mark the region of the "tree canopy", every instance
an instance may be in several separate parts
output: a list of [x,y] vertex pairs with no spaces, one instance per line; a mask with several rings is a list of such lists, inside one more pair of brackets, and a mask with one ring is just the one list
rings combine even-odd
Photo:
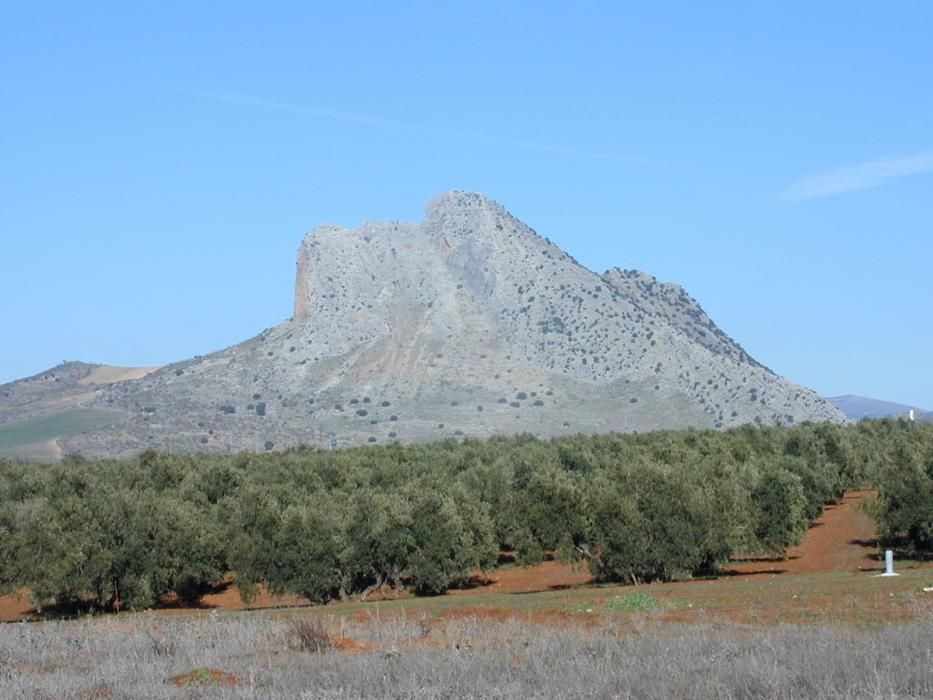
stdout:
[[192,456],[145,451],[133,459],[95,461],[72,456],[55,465],[23,465],[0,459],[0,591],[28,587],[37,605],[86,605],[96,609],[145,608],[171,592],[191,602],[231,570],[242,593],[250,597],[258,584],[320,602],[352,596],[364,597],[384,586],[437,595],[495,567],[501,551],[512,551],[520,564],[534,564],[548,554],[587,565],[600,579],[643,582],[712,573],[732,556],[782,553],[800,540],[813,518],[851,486],[876,486],[873,510],[882,540],[915,552],[928,552],[933,542],[933,426],[884,419],[851,425],[805,424],[793,428],[748,426],[725,432],[696,430],[539,439],[530,436],[367,447],[331,452],[300,448],[277,453]]

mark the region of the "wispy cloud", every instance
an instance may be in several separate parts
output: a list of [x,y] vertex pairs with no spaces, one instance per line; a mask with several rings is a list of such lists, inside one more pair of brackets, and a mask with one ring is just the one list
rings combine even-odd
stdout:
[[393,131],[406,131],[523,149],[598,160],[606,160],[632,164],[655,165],[667,165],[661,161],[636,155],[581,149],[568,146],[505,138],[477,132],[432,127],[418,124],[393,121],[377,116],[270,100],[236,93],[185,90],[181,93],[198,98],[295,114],[304,114],[310,116],[382,128]]
[[275,101],[237,93],[183,90],[182,93],[195,97],[214,101],[289,113],[320,117],[338,121],[390,128],[410,128],[409,126],[368,115],[350,112]]
[[933,149],[906,155],[890,157],[849,166],[815,173],[796,180],[785,190],[783,199],[790,201],[801,201],[822,198],[881,187],[898,178],[933,172]]

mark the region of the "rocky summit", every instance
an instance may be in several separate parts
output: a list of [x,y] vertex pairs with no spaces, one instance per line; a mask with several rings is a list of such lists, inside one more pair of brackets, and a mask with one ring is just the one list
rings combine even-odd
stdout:
[[[304,444],[323,448],[529,432],[541,436],[688,427],[725,428],[745,423],[788,424],[804,421],[845,420],[837,409],[807,389],[788,382],[751,358],[682,288],[634,270],[613,269],[597,275],[481,194],[455,191],[439,195],[428,204],[423,222],[367,222],[353,230],[325,224],[309,232],[298,249],[293,318],[233,347],[118,381],[87,381],[96,366],[75,364],[29,379],[48,387],[42,401],[27,400],[26,380],[0,387],[0,420],[4,423],[62,408],[109,411],[113,419],[104,427],[58,439],[61,449],[92,455],[121,455],[147,448],[187,451],[265,450]],[[56,371],[69,379],[49,384]]]

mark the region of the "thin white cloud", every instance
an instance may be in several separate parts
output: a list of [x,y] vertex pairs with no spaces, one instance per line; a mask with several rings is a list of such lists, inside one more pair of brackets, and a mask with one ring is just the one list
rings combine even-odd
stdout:
[[321,117],[339,121],[391,128],[410,128],[405,125],[362,114],[293,104],[268,100],[238,93],[181,90],[181,93],[209,100],[296,114],[304,114],[310,116]]
[[409,131],[485,143],[498,144],[510,147],[598,160],[606,160],[633,164],[656,165],[666,165],[661,161],[635,155],[601,151],[592,151],[559,145],[504,138],[476,132],[438,128],[416,124],[397,122],[370,115],[274,101],[236,93],[182,90],[181,93],[204,99],[278,111],[324,118],[345,122],[378,127],[396,131]]
[[828,197],[881,187],[898,178],[933,172],[933,150],[898,156],[890,157],[849,166],[815,173],[798,179],[787,188],[784,194],[784,199],[792,201],[801,201]]

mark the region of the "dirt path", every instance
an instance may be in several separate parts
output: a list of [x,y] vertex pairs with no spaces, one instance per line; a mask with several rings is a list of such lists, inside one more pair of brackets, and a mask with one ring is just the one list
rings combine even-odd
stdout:
[[728,571],[749,575],[757,573],[780,573],[792,574],[848,572],[884,569],[874,557],[877,553],[874,526],[870,517],[859,508],[859,503],[872,493],[868,491],[849,491],[838,504],[826,506],[822,514],[810,528],[800,545],[790,549],[785,559],[778,561],[752,561],[728,567]]

